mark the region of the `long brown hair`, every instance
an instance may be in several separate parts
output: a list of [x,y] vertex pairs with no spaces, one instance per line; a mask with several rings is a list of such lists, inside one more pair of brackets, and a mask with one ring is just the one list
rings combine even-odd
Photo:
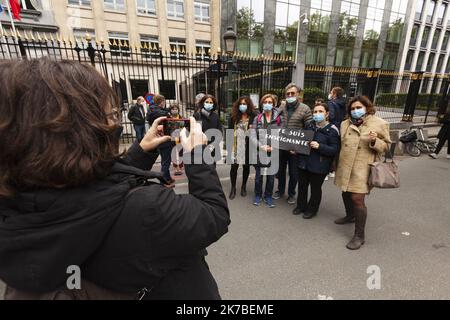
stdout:
[[254,116],[256,112],[255,107],[251,99],[247,96],[242,96],[237,100],[236,100],[232,107],[231,114],[232,123],[236,123],[241,119],[242,115],[242,114],[239,109],[239,106],[242,100],[246,100],[245,101],[247,105],[247,110],[246,112],[249,117]]
[[52,61],[48,59],[9,61],[0,63],[0,86],[2,90],[0,104],[0,197],[12,197],[16,192],[41,188],[61,188],[81,186],[106,176],[118,156],[119,142],[115,134],[118,125],[118,100],[105,78],[92,67],[71,61]]
[[205,102],[208,98],[211,98],[213,101],[214,107],[212,111],[217,110],[215,109],[219,106],[218,105],[216,98],[214,96],[207,94],[203,96],[203,97],[199,102],[199,109],[200,111],[203,107]]

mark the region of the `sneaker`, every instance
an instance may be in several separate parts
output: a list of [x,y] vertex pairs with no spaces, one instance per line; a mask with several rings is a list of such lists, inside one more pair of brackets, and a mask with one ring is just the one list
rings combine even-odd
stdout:
[[282,196],[279,191],[276,191],[273,196],[272,198],[275,200],[277,200],[281,198]]
[[273,201],[272,197],[264,197],[264,202],[266,203],[267,207],[272,208],[276,207],[275,206],[273,203]]
[[325,178],[325,181],[328,181],[329,180],[329,176],[328,174]]
[[292,205],[295,204],[296,204],[296,200],[294,196],[289,196],[287,200],[288,204]]
[[330,172],[328,175],[329,178],[335,178],[335,172]]
[[450,159],[450,155],[448,153],[446,156],[447,159]]
[[433,153],[429,154],[429,158],[430,157],[434,159],[437,159],[437,154],[436,153]]
[[261,197],[257,196],[256,195],[253,203],[255,206],[259,206],[261,202]]

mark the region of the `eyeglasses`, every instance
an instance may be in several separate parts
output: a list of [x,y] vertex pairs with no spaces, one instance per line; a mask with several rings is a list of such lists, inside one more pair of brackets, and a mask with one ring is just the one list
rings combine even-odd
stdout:
[[291,96],[295,96],[297,92],[295,92],[291,91],[293,92],[288,92],[287,91],[286,96],[290,97]]
[[106,114],[107,117],[112,119],[116,121],[118,121],[120,118],[120,112],[118,110],[114,109],[113,110],[111,113]]

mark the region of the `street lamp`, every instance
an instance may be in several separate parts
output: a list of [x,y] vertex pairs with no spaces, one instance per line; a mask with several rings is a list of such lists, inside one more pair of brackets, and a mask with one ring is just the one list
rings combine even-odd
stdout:
[[[236,50],[236,46],[237,36],[232,27],[229,26],[223,36],[224,43],[225,47],[225,51],[228,57],[227,62],[228,79],[227,88],[227,111],[231,108],[232,100],[232,83],[231,85],[232,79],[233,57]],[[226,120],[227,112],[225,118]],[[219,108],[220,110],[220,105]]]

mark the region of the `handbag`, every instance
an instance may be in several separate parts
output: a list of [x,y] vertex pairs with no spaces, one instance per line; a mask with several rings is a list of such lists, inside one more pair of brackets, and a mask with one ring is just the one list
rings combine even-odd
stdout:
[[[375,162],[369,165],[370,167],[370,173],[368,181],[369,187],[382,188],[382,189],[399,188],[400,184],[399,171],[397,163],[393,158],[393,151],[395,148],[395,144],[391,144],[390,156],[385,155],[385,158],[383,162]],[[386,160],[390,157],[390,161]]]

